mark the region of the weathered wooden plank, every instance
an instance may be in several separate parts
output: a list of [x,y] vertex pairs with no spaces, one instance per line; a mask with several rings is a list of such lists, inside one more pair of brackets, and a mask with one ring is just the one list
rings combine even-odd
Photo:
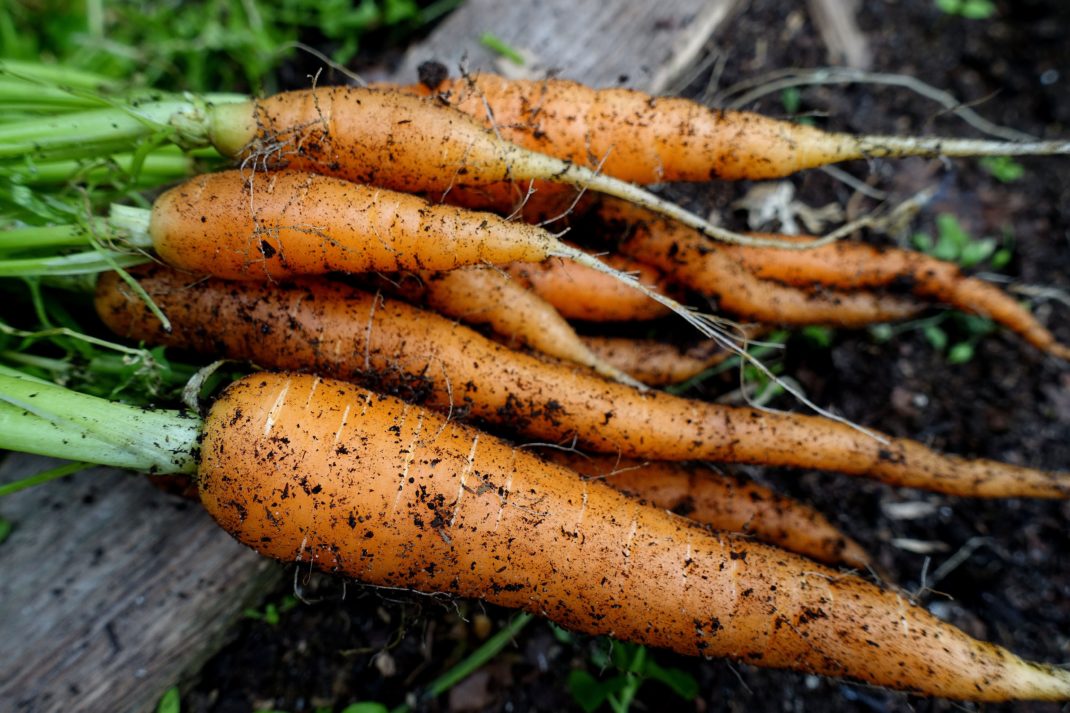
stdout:
[[498,63],[499,55],[479,42],[483,33],[489,33],[530,58],[523,68],[524,73],[539,77],[551,72],[596,86],[621,85],[654,92],[663,91],[673,79],[693,62],[710,36],[742,4],[741,0],[671,0],[619,2],[612,1],[540,0],[532,2],[501,2],[497,0],[472,0],[452,15],[424,42],[409,49],[396,75],[400,81],[415,82],[417,65],[426,60],[442,61],[454,73],[463,62],[470,71],[509,69],[509,63]]
[[[282,569],[228,538],[196,504],[162,493],[142,477],[98,468],[21,492],[0,500],[0,515],[15,525],[10,538],[0,546],[0,640],[5,660],[0,669],[0,710],[33,712],[60,711],[138,711],[150,709],[163,691],[197,668],[256,592],[270,589]],[[0,469],[0,483],[54,466],[57,462],[21,454],[8,456]]]
[[[0,501],[0,514],[17,525],[10,539],[0,546],[0,645],[6,656],[0,671],[0,711],[149,711],[164,691],[211,654],[248,599],[279,575],[279,568],[233,542],[196,507],[159,492],[141,478],[101,469],[36,488]],[[536,76],[551,71],[595,85],[616,85],[626,76],[628,86],[660,92],[695,58],[710,35],[744,0],[677,0],[610,2],[599,0],[547,0],[529,3],[470,0],[422,43],[410,49],[394,78],[413,82],[417,64],[432,57],[454,68],[466,55],[469,69],[494,68],[495,55],[479,43],[484,31],[538,58],[524,69]],[[0,468],[0,483],[48,468],[51,460],[11,455]]]

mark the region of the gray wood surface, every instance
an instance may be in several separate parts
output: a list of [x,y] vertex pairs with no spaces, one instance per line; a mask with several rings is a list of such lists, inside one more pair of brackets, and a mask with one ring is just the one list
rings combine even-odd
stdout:
[[[280,568],[236,544],[195,506],[158,491],[142,478],[97,469],[0,500],[0,516],[15,523],[14,533],[0,548],[0,646],[4,661],[0,669],[0,711],[44,712],[59,711],[151,711],[162,692],[193,672],[217,647],[246,604],[279,576]],[[421,44],[411,49],[395,79],[414,82],[417,63],[434,57],[452,68],[467,55],[469,69],[495,69],[494,55],[479,43],[485,31],[536,58],[524,70],[537,75],[551,71],[595,85],[616,85],[624,75],[628,86],[659,92],[698,55],[708,38],[743,0],[673,0],[618,2],[603,0],[550,0],[530,3],[469,0]],[[50,468],[53,461],[20,455],[8,457],[0,468],[0,483]]]
[[[10,536],[0,547],[0,646],[4,661],[0,669],[0,711],[140,711],[152,708],[162,692],[197,667],[212,652],[248,602],[273,586],[282,569],[228,538],[196,504],[161,492],[141,476],[104,469],[95,469],[0,499],[0,515],[15,526]],[[8,456],[0,469],[0,483],[55,466],[56,461],[18,454]]]
[[[550,72],[598,87],[622,85],[653,92],[663,91],[676,76],[693,63],[714,31],[742,4],[741,0],[600,0],[535,0],[527,3],[498,0],[469,0],[464,8],[447,18],[426,41],[409,49],[396,76],[402,81],[415,82],[417,65],[428,59],[444,63],[454,75],[463,62],[470,71],[516,72],[540,78]],[[522,67],[514,66],[479,41],[486,32],[529,58]]]

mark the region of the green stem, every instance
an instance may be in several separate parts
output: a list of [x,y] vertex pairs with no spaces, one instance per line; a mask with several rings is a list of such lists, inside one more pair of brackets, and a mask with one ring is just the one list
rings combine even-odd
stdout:
[[0,76],[5,75],[30,80],[61,87],[68,87],[96,91],[107,91],[117,89],[113,80],[98,74],[73,68],[68,66],[47,64],[36,61],[23,61],[11,59],[1,59],[0,64]]
[[0,353],[0,361],[32,367],[55,374],[66,374],[72,371],[73,366],[69,360],[61,359],[54,359],[24,352],[5,350]]
[[115,103],[109,108],[76,112],[46,119],[35,118],[0,125],[0,160],[51,159],[72,159],[103,156],[129,151],[132,142],[164,132],[172,142],[188,147],[201,147],[209,145],[213,121],[219,106],[248,100],[246,96],[230,94],[211,94],[202,96],[188,96],[161,99],[154,101],[131,101],[126,104]]
[[108,221],[112,228],[123,233],[125,241],[132,246],[145,249],[152,248],[152,240],[150,232],[152,210],[119,204],[111,204]]
[[58,111],[78,111],[99,108],[108,105],[103,99],[71,93],[60,88],[12,79],[0,79],[0,103],[8,110],[57,112]]
[[60,158],[67,159],[106,154],[128,150],[131,143],[163,130],[169,129],[172,118],[181,114],[192,116],[198,115],[198,106],[192,100],[155,101],[135,106],[84,111],[44,120],[30,120],[0,126],[0,159],[31,158]]
[[115,467],[159,473],[193,473],[196,469],[195,454],[202,423],[198,418],[176,411],[143,409],[76,392],[26,376],[14,369],[0,366],[0,448]]
[[[421,696],[421,700],[431,700],[441,695],[484,665],[512,642],[515,637],[534,617],[529,613],[521,613],[516,615],[507,626],[490,638],[463,660],[431,682]],[[394,708],[391,713],[408,713],[411,709],[407,703]]]
[[133,154],[126,153],[98,159],[80,160],[69,159],[38,162],[28,166],[0,166],[0,175],[17,175],[22,183],[32,185],[63,183],[75,179],[98,183],[112,179],[118,174],[120,178],[131,176],[136,168],[138,179],[150,178],[153,184],[163,183],[169,179],[185,177],[193,173],[193,164],[190,158],[181,154],[162,154],[154,152],[149,154],[137,165],[138,158]]
[[93,466],[89,463],[79,462],[71,462],[13,482],[0,485],[0,498],[28,488],[82,471]]
[[10,229],[0,231],[0,252],[5,252],[83,246],[91,244],[91,234],[96,231],[104,232],[107,228],[107,222],[102,219],[94,219],[88,227],[83,225],[36,226]]
[[141,264],[151,261],[146,255],[127,253],[101,249],[61,256],[0,260],[0,277],[20,277],[74,275],[102,272]]

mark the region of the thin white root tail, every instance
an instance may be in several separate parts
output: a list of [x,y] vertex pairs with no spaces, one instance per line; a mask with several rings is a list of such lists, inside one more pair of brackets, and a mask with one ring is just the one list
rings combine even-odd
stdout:
[[1070,140],[1014,142],[974,139],[940,138],[885,136],[865,136],[857,138],[857,146],[860,156],[873,158],[919,156],[926,157],[973,157],[996,156],[1060,155],[1070,154]]

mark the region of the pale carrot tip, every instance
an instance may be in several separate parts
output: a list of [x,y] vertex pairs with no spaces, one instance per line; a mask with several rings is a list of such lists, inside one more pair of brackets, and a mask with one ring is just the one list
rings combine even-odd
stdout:
[[1057,343],[1053,343],[1047,348],[1047,352],[1065,361],[1070,361],[1070,346]]
[[1016,668],[1009,673],[1007,682],[1012,689],[1009,693],[1011,697],[1029,700],[1049,700],[1053,701],[1070,700],[1070,671],[1045,664],[1039,664],[1020,659]]

